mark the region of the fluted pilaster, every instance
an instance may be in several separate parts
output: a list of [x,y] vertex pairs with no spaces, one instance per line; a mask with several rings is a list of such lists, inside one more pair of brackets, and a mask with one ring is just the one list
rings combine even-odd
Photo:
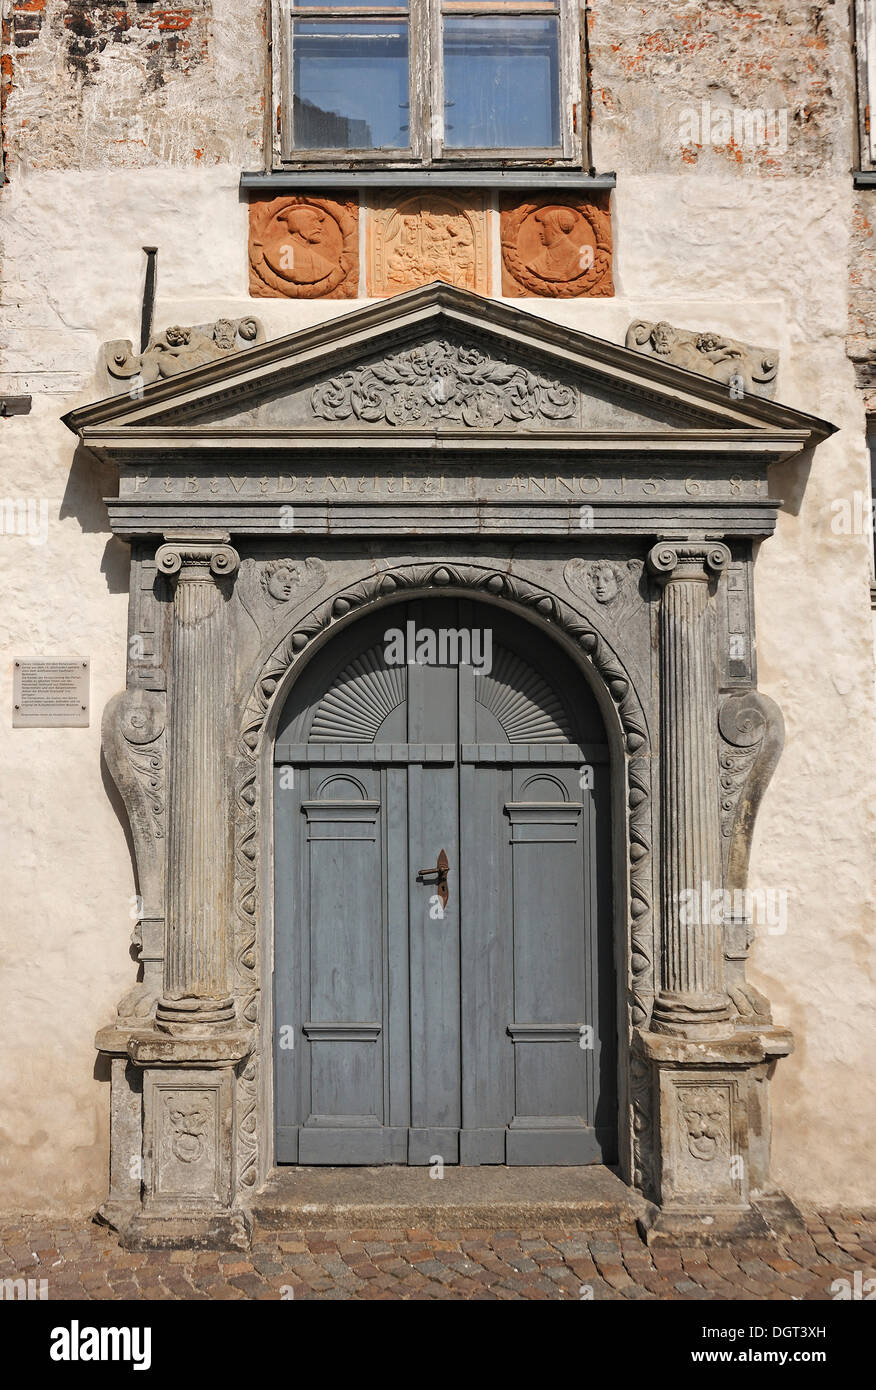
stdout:
[[710,580],[727,566],[730,551],[721,543],[700,541],[675,544],[664,542],[654,547],[648,557],[649,567],[663,584],[660,620],[661,779],[662,828],[662,909],[661,986],[654,1006],[653,1028],[682,1037],[717,1038],[730,1033],[732,1010],[723,982],[722,865],[719,814],[717,743],[717,688]]
[[235,573],[240,559],[223,534],[205,541],[174,540],[160,547],[155,558],[159,571],[175,579],[168,743],[167,918],[163,997],[157,1006],[156,1025],[170,1032],[214,1031],[234,1020],[234,1006],[229,987],[228,933],[229,895],[229,828],[225,767],[225,599],[220,580]]

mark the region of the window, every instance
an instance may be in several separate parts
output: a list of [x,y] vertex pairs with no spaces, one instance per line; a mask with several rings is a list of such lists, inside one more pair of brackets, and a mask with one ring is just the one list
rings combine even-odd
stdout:
[[383,0],[349,3],[344,0],[279,0],[282,19],[282,50],[275,96],[282,110],[280,159],[293,163],[347,160],[430,165],[436,161],[467,160],[482,164],[511,161],[581,162],[577,117],[580,62],[575,0],[409,0],[406,5]]
[[855,0],[855,40],[857,55],[857,79],[858,93],[860,165],[863,170],[876,169],[876,0]]

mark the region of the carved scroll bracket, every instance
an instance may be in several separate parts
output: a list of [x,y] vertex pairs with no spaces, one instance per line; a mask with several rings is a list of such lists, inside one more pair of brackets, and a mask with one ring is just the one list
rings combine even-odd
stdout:
[[784,742],[784,721],[780,708],[772,699],[754,690],[726,697],[719,709],[718,725],[722,743],[719,753],[721,797],[721,827],[725,883],[730,890],[746,887],[754,824],[761,801],[778,761]]

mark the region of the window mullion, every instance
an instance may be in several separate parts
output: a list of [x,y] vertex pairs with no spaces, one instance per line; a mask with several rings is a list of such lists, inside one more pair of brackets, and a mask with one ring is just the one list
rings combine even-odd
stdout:
[[443,155],[445,127],[443,48],[442,37],[442,0],[421,0],[423,7],[423,29],[426,34],[429,51],[428,81],[429,103],[428,126],[425,132],[429,163],[440,162]]

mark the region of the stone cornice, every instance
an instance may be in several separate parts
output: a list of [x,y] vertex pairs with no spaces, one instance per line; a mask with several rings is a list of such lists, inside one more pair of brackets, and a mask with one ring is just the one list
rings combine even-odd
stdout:
[[[210,362],[145,387],[140,398],[115,397],[79,408],[64,417],[66,425],[94,447],[105,433],[158,425],[166,444],[167,430],[183,432],[200,413],[239,404],[243,410],[254,398],[332,376],[367,357],[393,351],[427,333],[446,333],[515,353],[543,372],[557,371],[633,400],[662,401],[669,412],[689,412],[717,431],[780,431],[812,444],[834,432],[834,427],[821,419],[755,396],[733,401],[723,384],[639,352],[551,322],[501,302],[436,282],[229,356],[228,361]],[[498,432],[487,426],[481,434],[495,444]],[[479,431],[470,429],[464,437],[469,444]],[[326,431],[335,443],[338,428]],[[405,431],[412,440],[424,431]],[[359,431],[374,441],[372,430]],[[574,436],[586,441],[586,429]]]

